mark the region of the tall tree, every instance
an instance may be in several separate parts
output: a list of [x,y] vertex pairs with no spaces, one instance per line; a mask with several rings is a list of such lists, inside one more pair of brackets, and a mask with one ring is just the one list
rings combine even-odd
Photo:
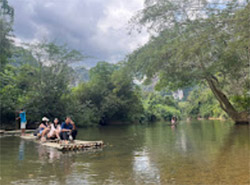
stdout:
[[12,43],[11,36],[12,28],[14,17],[14,9],[9,5],[7,0],[0,0],[0,123],[7,121],[3,119],[13,119],[15,116],[15,112],[12,110],[15,105],[16,96],[17,92],[13,85],[14,75],[14,70],[12,66],[6,66],[7,62],[8,63],[12,53],[11,51]]
[[232,88],[238,88],[236,93],[241,97],[245,97],[249,103],[249,95],[245,92],[249,87],[250,39],[250,18],[249,14],[250,10],[250,4],[246,1],[240,1],[234,0],[217,2],[213,1],[199,0],[195,1],[191,0],[181,0],[177,1],[169,0],[146,0],[144,9],[138,15],[133,18],[136,24],[148,26],[148,29],[152,31],[154,35],[147,44],[130,55],[128,60],[130,65],[139,76],[151,78],[158,76],[159,80],[158,87],[167,87],[173,90],[194,85],[205,81],[220,104],[221,108],[236,122],[249,122],[249,114],[247,108],[243,110],[237,110],[229,98],[236,94]]
[[[70,80],[75,77],[72,75],[73,71],[69,64],[76,62],[81,61],[84,57],[79,51],[73,50],[67,47],[67,45],[58,45],[52,42],[43,42],[41,43],[37,43],[29,46],[29,50],[32,55],[38,63],[38,66],[32,67],[28,65],[21,66],[19,76],[17,76],[17,85],[25,92],[23,95],[26,102],[22,104],[28,109],[29,109],[28,113],[34,117],[31,117],[32,121],[38,120],[45,115],[51,117],[56,117],[63,118],[66,114],[66,103],[62,97],[65,96],[70,92]],[[22,86],[23,83],[26,86]]]
[[3,70],[3,68],[8,61],[11,55],[11,48],[12,42],[10,38],[12,29],[12,26],[14,18],[14,9],[10,6],[9,5],[7,0],[0,0],[0,70]]

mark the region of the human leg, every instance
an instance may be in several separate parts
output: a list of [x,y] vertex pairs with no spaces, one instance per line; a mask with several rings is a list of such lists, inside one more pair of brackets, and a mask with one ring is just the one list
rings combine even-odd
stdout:
[[72,130],[72,133],[71,134],[74,141],[76,139],[77,131],[78,130]]
[[42,132],[41,137],[41,141],[44,142],[46,141],[46,137],[45,137],[50,130],[50,128],[45,128]]
[[61,139],[64,140],[69,140],[69,136],[68,132],[61,132],[60,135]]
[[55,134],[58,140],[59,139],[60,141],[60,131],[56,130],[55,129]]
[[40,136],[44,137],[50,130],[50,128],[46,128],[42,131],[42,135]]
[[27,122],[21,122],[21,135],[24,136],[25,135],[26,123]]

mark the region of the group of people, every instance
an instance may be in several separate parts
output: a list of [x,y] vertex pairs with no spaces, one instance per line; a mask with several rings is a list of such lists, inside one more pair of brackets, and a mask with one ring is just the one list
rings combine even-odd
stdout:
[[[72,120],[70,116],[67,116],[64,122],[62,122],[62,124],[59,123],[59,119],[57,118],[54,119],[53,123],[49,121],[50,120],[46,117],[43,117],[42,120],[41,124],[39,126],[36,130],[34,134],[36,136],[42,140],[43,142],[47,140],[48,139],[56,139],[64,141],[67,143],[70,140],[74,141],[76,137],[77,133],[77,130],[75,124]],[[16,118],[16,120],[20,120],[21,135],[24,136],[27,122],[26,117],[26,113],[22,108],[19,112],[19,117]]]
[[59,119],[57,118],[54,119],[53,123],[49,121],[49,119],[45,117],[42,118],[42,121],[38,128],[35,132],[34,135],[41,139],[42,142],[44,142],[48,139],[55,139],[65,141],[65,143],[68,143],[70,139],[71,140],[74,141],[76,137],[77,133],[76,127],[75,124],[69,116],[67,116],[65,120],[62,124],[59,123]]

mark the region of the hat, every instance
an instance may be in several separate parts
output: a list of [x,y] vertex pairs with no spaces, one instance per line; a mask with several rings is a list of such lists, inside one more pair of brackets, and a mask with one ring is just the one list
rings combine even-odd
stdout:
[[43,121],[47,121],[48,123],[49,119],[47,117],[43,117],[42,120]]

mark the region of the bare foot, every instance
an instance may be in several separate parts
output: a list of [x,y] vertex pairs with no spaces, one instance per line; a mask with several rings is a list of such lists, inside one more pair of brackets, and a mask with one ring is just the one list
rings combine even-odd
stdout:
[[45,142],[46,140],[45,136],[44,138],[43,136],[41,139],[41,142]]

